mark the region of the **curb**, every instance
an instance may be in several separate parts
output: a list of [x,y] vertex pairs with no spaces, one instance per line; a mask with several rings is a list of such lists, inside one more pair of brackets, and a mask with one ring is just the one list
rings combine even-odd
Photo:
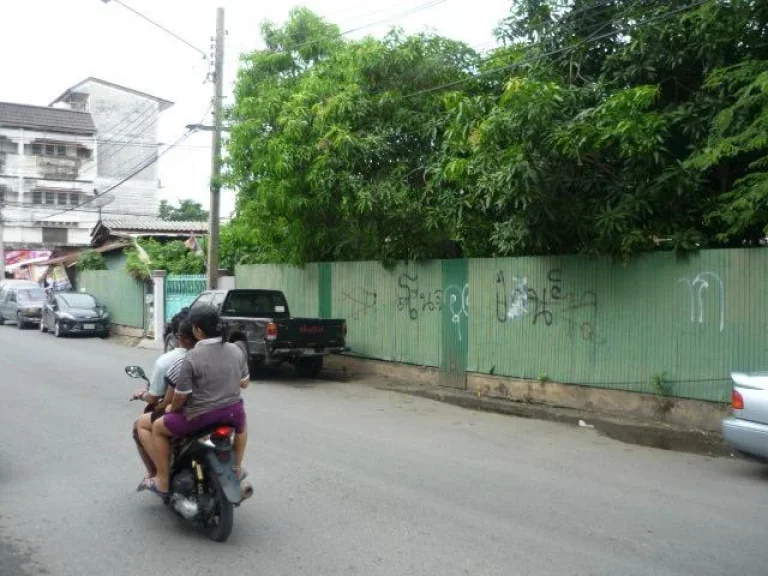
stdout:
[[552,407],[541,404],[527,404],[475,396],[465,392],[442,389],[426,388],[409,388],[396,386],[380,386],[380,388],[446,403],[467,409],[489,412],[524,418],[530,418],[555,422],[572,426],[578,426],[581,419],[586,420],[598,433],[612,439],[626,443],[664,450],[690,453],[709,456],[730,456],[731,452],[718,433],[704,430],[680,428],[660,422],[643,421],[614,417],[604,414],[579,410]]

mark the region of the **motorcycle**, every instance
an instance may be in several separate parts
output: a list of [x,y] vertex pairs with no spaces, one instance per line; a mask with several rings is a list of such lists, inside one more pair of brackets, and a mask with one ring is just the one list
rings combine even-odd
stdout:
[[[217,542],[225,542],[232,532],[234,521],[234,509],[253,493],[252,486],[244,480],[241,485],[235,472],[233,446],[235,430],[231,426],[214,425],[189,438],[173,439],[171,454],[169,492],[164,501],[175,513],[191,524],[199,526],[208,537]],[[138,366],[126,366],[125,371],[129,377],[148,381],[144,370]]]

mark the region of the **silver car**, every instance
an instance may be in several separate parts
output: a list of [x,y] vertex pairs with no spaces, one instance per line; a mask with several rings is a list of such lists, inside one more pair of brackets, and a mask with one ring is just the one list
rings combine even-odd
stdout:
[[745,456],[762,461],[768,461],[768,373],[735,373],[731,375],[733,382],[731,405],[731,416],[723,421],[722,426],[723,437],[733,450]]
[[20,280],[7,280],[0,284],[0,325],[8,321],[16,323],[20,330],[31,324],[37,325],[40,321],[42,308],[46,298],[44,290],[36,282]]

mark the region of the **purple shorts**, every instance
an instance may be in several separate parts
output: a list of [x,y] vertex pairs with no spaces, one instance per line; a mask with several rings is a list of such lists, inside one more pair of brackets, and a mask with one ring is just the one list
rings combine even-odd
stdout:
[[203,429],[216,425],[228,425],[235,428],[236,433],[241,433],[245,430],[246,418],[243,401],[239,400],[231,405],[213,410],[190,419],[181,413],[171,413],[163,416],[163,424],[174,437],[188,437]]

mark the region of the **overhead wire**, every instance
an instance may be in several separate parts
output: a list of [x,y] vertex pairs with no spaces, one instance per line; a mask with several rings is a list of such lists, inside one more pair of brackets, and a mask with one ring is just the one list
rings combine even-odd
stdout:
[[139,166],[133,169],[116,183],[105,190],[87,199],[76,206],[61,210],[42,218],[43,219],[49,219],[74,210],[83,206],[89,204],[115,190],[148,168],[169,152],[176,146],[188,138],[193,132],[188,130],[174,142],[166,147],[163,151],[144,162]]
[[111,0],[123,7],[137,16],[163,31],[177,40],[191,48],[202,55],[203,59],[208,59],[208,54],[203,50],[185,39],[148,16],[130,6],[121,0]]

